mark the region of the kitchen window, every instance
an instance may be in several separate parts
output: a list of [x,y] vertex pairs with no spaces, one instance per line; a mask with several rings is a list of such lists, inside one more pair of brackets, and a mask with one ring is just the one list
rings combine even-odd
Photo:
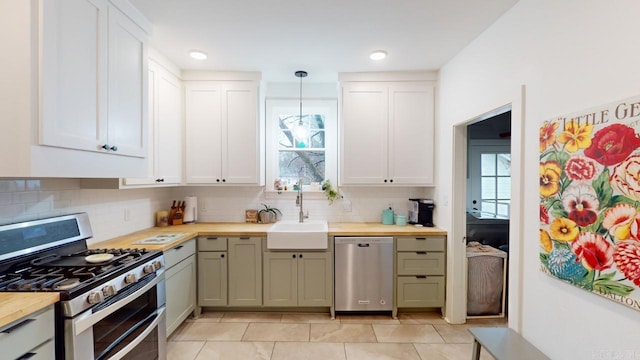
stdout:
[[266,182],[268,191],[276,191],[276,179],[282,190],[293,190],[301,178],[304,191],[320,191],[322,182],[328,179],[335,183],[337,179],[337,102],[333,100],[303,100],[302,111],[302,117],[300,117],[300,99],[267,99],[266,104]]

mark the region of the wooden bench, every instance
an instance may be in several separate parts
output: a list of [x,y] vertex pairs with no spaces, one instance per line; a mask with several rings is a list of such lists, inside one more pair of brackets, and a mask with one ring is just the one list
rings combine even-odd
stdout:
[[468,328],[469,332],[473,335],[474,339],[472,360],[479,360],[482,347],[497,360],[548,360],[550,359],[512,329],[500,327],[485,327],[483,328]]

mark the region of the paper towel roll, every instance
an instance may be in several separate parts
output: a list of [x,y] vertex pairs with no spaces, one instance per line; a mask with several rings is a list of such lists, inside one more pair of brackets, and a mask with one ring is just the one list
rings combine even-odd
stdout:
[[185,208],[183,218],[183,222],[186,223],[196,222],[197,220],[197,211],[198,207],[197,202],[197,197],[193,196],[186,196],[185,199]]

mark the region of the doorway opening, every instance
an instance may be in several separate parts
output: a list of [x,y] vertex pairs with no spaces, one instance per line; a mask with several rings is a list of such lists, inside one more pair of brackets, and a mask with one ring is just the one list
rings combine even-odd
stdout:
[[505,318],[507,313],[508,273],[509,234],[511,199],[511,106],[504,106],[467,123],[466,132],[467,149],[466,184],[466,231],[465,235],[467,282],[466,318]]

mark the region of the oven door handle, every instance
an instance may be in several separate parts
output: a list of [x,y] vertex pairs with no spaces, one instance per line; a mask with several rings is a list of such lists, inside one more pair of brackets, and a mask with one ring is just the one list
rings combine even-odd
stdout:
[[[155,318],[140,335],[139,335],[131,342],[126,346],[116,353],[109,357],[109,360],[118,360],[122,358],[126,355],[133,349],[137,347],[142,341],[144,341],[149,334],[156,329],[161,321],[165,321],[165,308],[164,306],[154,311]],[[159,341],[163,341],[165,339],[159,339]]]
[[[160,269],[156,273],[155,277],[145,285],[133,293],[126,295],[109,306],[94,313],[90,309],[81,314],[73,320],[75,336],[80,334],[114,312],[132,301],[152,288],[165,280],[164,269]],[[115,294],[115,298],[125,294]]]

